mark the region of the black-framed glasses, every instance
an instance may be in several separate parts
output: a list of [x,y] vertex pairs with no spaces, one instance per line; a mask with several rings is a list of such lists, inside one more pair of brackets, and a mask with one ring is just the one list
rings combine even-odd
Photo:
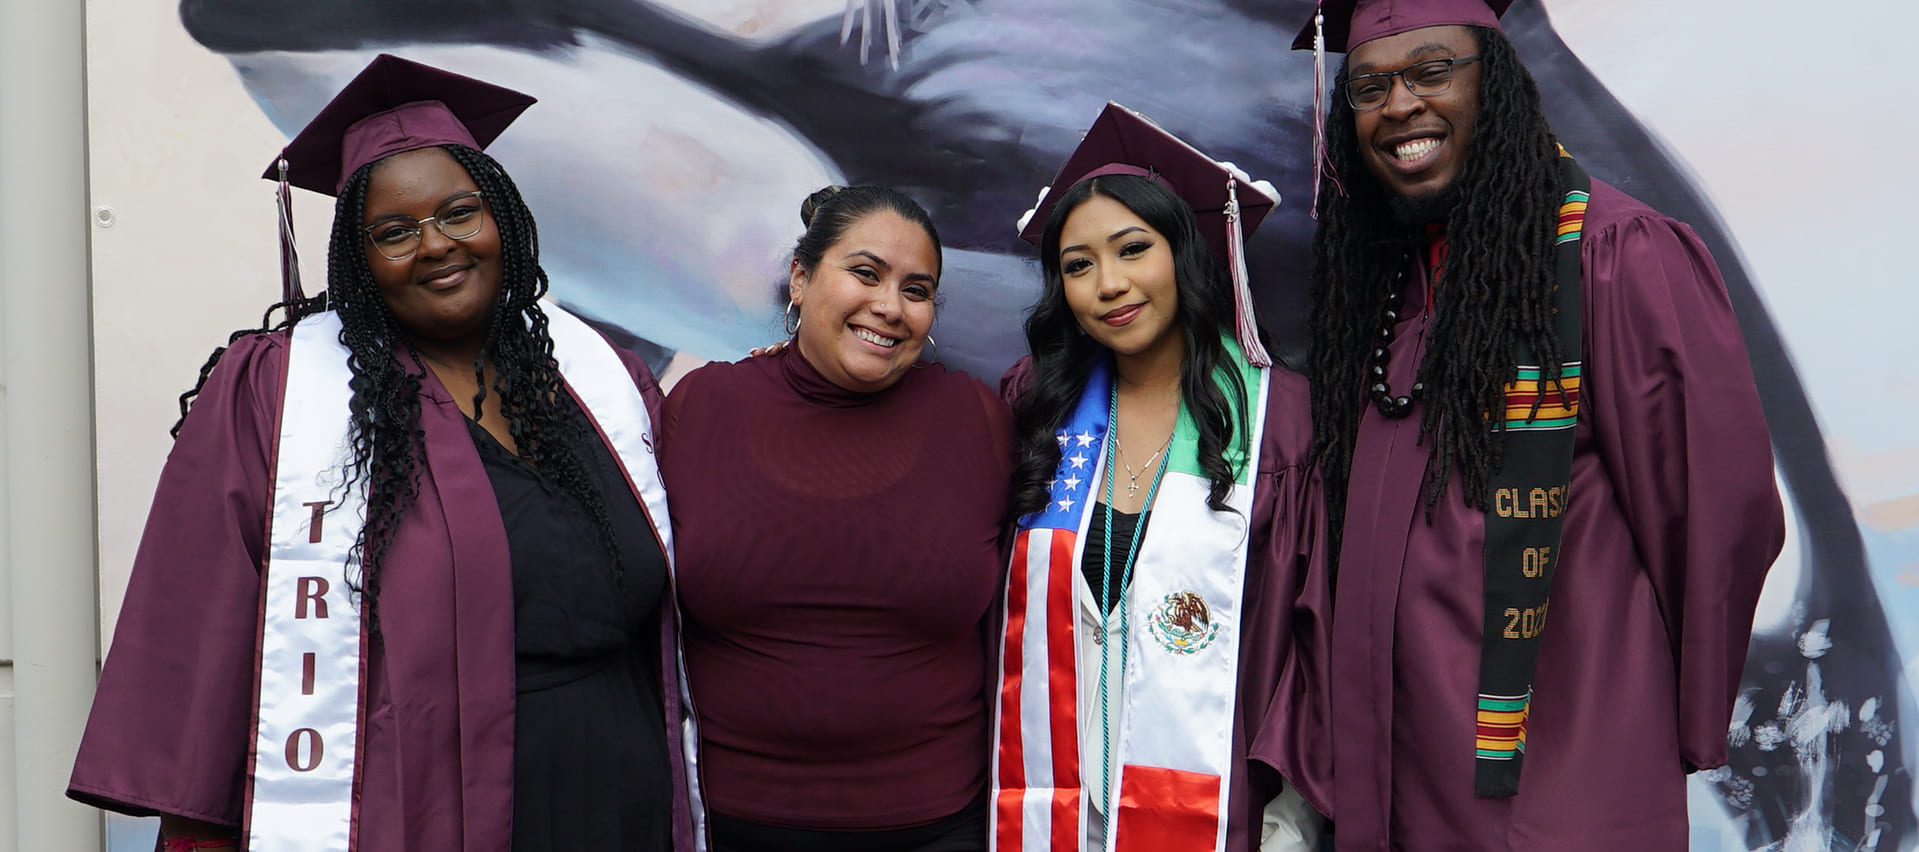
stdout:
[[481,192],[474,191],[450,198],[436,210],[434,216],[421,220],[403,216],[384,219],[366,227],[363,231],[379,253],[390,260],[402,260],[414,254],[420,247],[425,226],[431,222],[444,236],[454,240],[465,240],[477,235],[484,225],[485,209]]
[[1414,63],[1396,71],[1364,74],[1346,79],[1340,84],[1351,107],[1356,111],[1369,110],[1383,105],[1390,97],[1394,77],[1404,80],[1407,90],[1413,95],[1424,98],[1435,96],[1448,91],[1455,67],[1480,60],[1479,56],[1434,59]]

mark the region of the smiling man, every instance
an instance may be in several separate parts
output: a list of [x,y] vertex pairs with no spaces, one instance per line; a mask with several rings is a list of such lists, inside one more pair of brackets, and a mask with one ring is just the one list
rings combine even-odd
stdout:
[[1688,846],[1684,774],[1725,763],[1727,728],[1762,579],[1784,538],[1767,432],[1738,325],[1714,263],[1690,228],[1585,175],[1546,125],[1535,84],[1497,24],[1508,0],[1334,0],[1294,45],[1348,53],[1330,92],[1311,319],[1314,430],[1338,540],[1331,677],[1337,849],[1342,851],[1681,852]]

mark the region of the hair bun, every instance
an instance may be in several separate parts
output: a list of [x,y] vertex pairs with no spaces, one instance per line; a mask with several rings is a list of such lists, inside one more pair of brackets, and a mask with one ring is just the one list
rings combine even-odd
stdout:
[[800,216],[803,226],[810,227],[818,210],[839,193],[847,188],[841,185],[829,185],[809,195],[802,203],[800,211]]

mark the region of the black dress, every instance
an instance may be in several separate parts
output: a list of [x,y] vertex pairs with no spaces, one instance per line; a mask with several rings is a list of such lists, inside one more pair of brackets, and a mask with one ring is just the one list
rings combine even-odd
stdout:
[[[1124,567],[1127,555],[1133,547],[1135,533],[1143,543],[1145,525],[1150,518],[1150,512],[1128,513],[1114,509],[1112,513],[1113,520],[1112,541],[1113,557],[1111,567],[1114,573],[1104,606],[1109,613],[1115,608],[1125,592],[1126,578]],[[1084,577],[1095,599],[1100,598],[1106,568],[1105,543],[1107,504],[1101,501],[1095,503],[1083,546],[1082,569]]]
[[658,667],[659,608],[667,577],[664,556],[647,520],[603,443],[590,437],[579,447],[615,532],[623,576],[618,576],[586,510],[550,477],[509,452],[475,422],[467,423],[496,495],[509,542],[514,589],[517,698],[514,752],[513,852],[554,852],[590,849],[623,852],[661,852],[671,849],[671,782]]

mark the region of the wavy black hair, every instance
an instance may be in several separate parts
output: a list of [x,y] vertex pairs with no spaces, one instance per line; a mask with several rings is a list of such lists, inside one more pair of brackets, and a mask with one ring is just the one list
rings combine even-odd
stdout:
[[1248,441],[1248,413],[1233,401],[1245,398],[1245,385],[1237,370],[1219,369],[1229,363],[1222,336],[1233,334],[1235,313],[1231,283],[1199,231],[1192,209],[1166,186],[1148,178],[1131,175],[1106,175],[1082,181],[1062,194],[1045,227],[1039,251],[1045,285],[1023,325],[1032,359],[1032,380],[1014,406],[1020,453],[1014,477],[1014,513],[1023,516],[1043,509],[1061,452],[1054,434],[1082,394],[1095,358],[1107,357],[1107,350],[1083,332],[1066,300],[1059,254],[1061,232],[1067,216],[1095,195],[1118,201],[1168,240],[1173,256],[1179,326],[1184,338],[1180,385],[1184,404],[1197,426],[1199,463],[1210,481],[1208,506],[1215,511],[1230,510],[1225,501],[1239,473],[1224,455],[1235,440]]
[[[1433,300],[1434,319],[1416,381],[1423,383],[1420,441],[1432,447],[1421,484],[1427,519],[1446,491],[1450,470],[1459,470],[1465,503],[1484,509],[1488,479],[1501,465],[1501,418],[1487,416],[1503,408],[1503,386],[1514,377],[1514,341],[1524,340],[1556,381],[1561,349],[1553,327],[1554,239],[1560,195],[1556,144],[1540,104],[1538,89],[1508,40],[1495,30],[1474,27],[1483,69],[1471,149],[1453,188],[1458,199],[1444,220],[1449,249],[1442,285]],[[1343,97],[1330,97],[1327,151],[1334,172],[1345,177],[1345,197],[1329,176],[1322,179],[1309,328],[1315,451],[1323,475],[1334,531],[1340,529],[1359,418],[1368,400],[1364,372],[1377,339],[1383,306],[1424,241],[1423,226],[1404,223],[1391,211],[1389,193],[1362,161],[1351,108]]]
[[[338,194],[328,254],[328,288],[320,296],[270,307],[259,329],[237,332],[230,339],[287,328],[305,316],[330,308],[340,314],[340,342],[347,350],[352,395],[349,407],[351,456],[345,472],[347,488],[364,481],[367,492],[366,522],[348,560],[347,583],[360,596],[370,632],[378,638],[378,603],[383,561],[404,517],[416,499],[423,454],[419,391],[425,368],[380,293],[368,263],[362,224],[368,187],[377,162],[358,168]],[[478,390],[472,402],[477,412],[488,391],[483,368],[491,363],[503,414],[520,455],[588,513],[619,577],[619,554],[611,523],[583,452],[590,435],[564,388],[553,356],[546,316],[537,302],[548,290],[548,277],[539,264],[536,224],[514,182],[493,158],[468,146],[440,145],[476,182],[501,238],[502,289],[490,315],[487,340],[473,365]],[[224,349],[217,349],[203,367],[195,387],[181,397],[181,423]],[[283,321],[269,325],[276,309],[286,312]]]

